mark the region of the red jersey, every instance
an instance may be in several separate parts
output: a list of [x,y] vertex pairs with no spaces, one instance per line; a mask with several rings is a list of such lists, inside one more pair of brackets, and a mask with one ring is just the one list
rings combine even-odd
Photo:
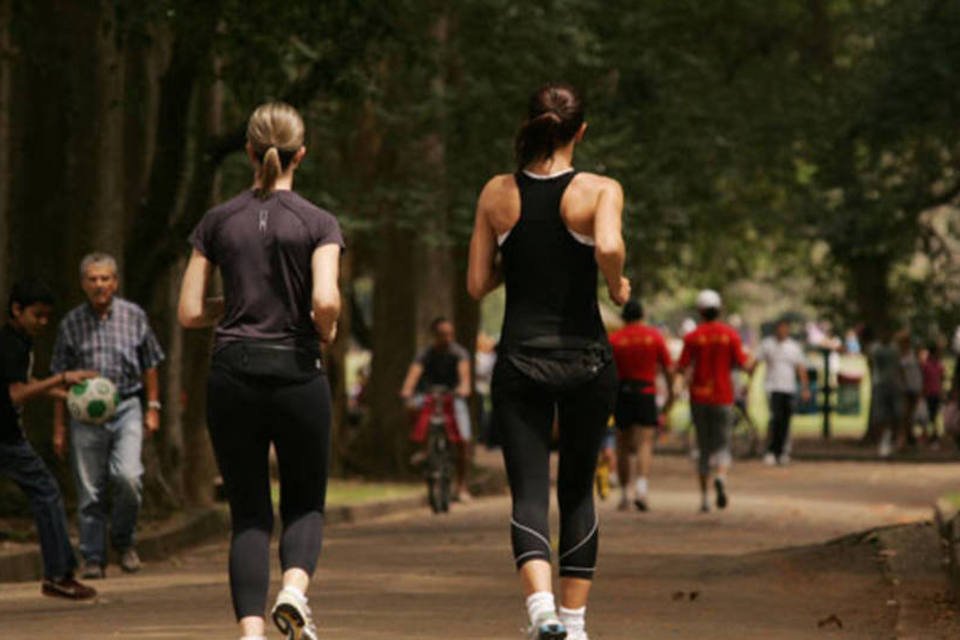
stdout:
[[643,391],[650,394],[655,392],[654,386],[658,365],[668,369],[671,365],[671,359],[664,340],[660,333],[654,328],[640,323],[632,323],[610,335],[610,340],[620,380],[641,381],[648,387]]
[[691,399],[694,403],[712,405],[731,405],[734,400],[732,373],[733,367],[744,367],[747,362],[739,334],[731,327],[721,322],[715,321],[702,323],[685,337],[683,350],[678,364],[682,370],[693,364],[693,372],[690,388]]

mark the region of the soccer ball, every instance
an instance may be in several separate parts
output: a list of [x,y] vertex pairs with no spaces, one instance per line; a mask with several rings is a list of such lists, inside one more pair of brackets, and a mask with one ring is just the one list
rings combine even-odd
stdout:
[[68,393],[67,406],[72,417],[79,422],[98,425],[106,423],[115,416],[120,400],[119,394],[113,382],[106,378],[96,377],[72,386]]

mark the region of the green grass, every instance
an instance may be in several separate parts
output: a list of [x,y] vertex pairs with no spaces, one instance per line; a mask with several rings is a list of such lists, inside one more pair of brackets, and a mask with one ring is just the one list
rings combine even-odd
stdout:
[[[424,492],[420,483],[406,483],[368,482],[348,480],[332,479],[328,483],[327,504],[331,506],[347,506],[416,496]],[[272,496],[275,504],[279,504],[279,483],[273,483]]]
[[[831,416],[831,435],[835,437],[859,437],[865,432],[867,424],[867,414],[870,404],[870,386],[869,377],[865,376],[860,389],[861,400],[860,404],[861,412],[857,415],[838,415],[835,411]],[[752,380],[749,397],[749,411],[761,432],[765,434],[769,418],[769,413],[763,385],[764,377],[764,367],[761,363]],[[795,414],[791,424],[792,437],[805,438],[821,437],[823,420],[821,413],[805,415]],[[689,404],[678,400],[671,413],[670,420],[673,429],[683,429],[689,422]],[[841,366],[844,371],[855,371],[866,372],[866,361],[861,357],[853,357],[843,356]]]

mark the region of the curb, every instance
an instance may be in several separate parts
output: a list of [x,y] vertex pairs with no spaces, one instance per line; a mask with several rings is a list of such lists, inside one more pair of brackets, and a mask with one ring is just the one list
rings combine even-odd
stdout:
[[[213,539],[226,537],[230,531],[230,518],[227,508],[222,505],[188,512],[175,522],[139,538],[137,545],[138,553],[144,561],[161,561],[182,550],[202,544]],[[329,506],[325,512],[325,525],[330,526],[358,523],[389,515],[426,508],[427,503],[425,494],[409,497],[352,505]],[[39,581],[43,577],[42,558],[38,546],[34,549],[0,555],[0,583]],[[494,472],[481,471],[470,487],[472,494],[478,498],[502,494],[506,487],[505,475]]]
[[[873,453],[821,452],[812,451],[808,452],[794,450],[791,454],[792,461],[815,462],[862,462],[896,464],[908,463],[913,464],[955,464],[960,460],[960,456],[914,457],[909,455],[905,456],[894,455],[888,458],[882,458]],[[689,457],[687,450],[681,447],[669,446],[655,449],[655,455],[675,457]],[[752,458],[738,459],[741,460],[760,459],[760,455]]]
[[943,564],[950,591],[954,598],[960,597],[960,515],[957,508],[940,499],[934,507],[934,520],[940,540],[943,557]]

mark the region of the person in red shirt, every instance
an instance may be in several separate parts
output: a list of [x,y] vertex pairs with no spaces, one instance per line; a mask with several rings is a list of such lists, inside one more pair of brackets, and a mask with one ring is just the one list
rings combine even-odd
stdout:
[[711,467],[715,470],[714,481],[717,508],[723,509],[727,507],[726,477],[731,461],[729,441],[732,424],[732,406],[734,399],[732,372],[737,366],[752,373],[753,367],[742,347],[740,336],[733,328],[719,320],[722,301],[718,292],[704,289],[697,297],[697,306],[702,320],[696,329],[685,336],[683,349],[678,365],[678,376],[689,373],[688,380],[693,421],[696,430],[698,454],[698,471],[702,498],[701,512],[710,512],[708,490]]
[[[633,484],[635,508],[647,512],[648,476],[652,467],[653,453],[659,421],[659,413],[656,400],[656,376],[661,370],[669,382],[672,378],[673,365],[663,337],[656,329],[645,324],[643,307],[638,300],[629,300],[624,307],[622,314],[626,326],[610,335],[610,339],[618,372],[619,384],[615,418],[618,429],[618,471],[622,493],[620,510],[627,510],[630,504],[629,493]],[[633,483],[633,460],[637,461],[637,479]],[[664,410],[668,410],[673,398],[671,389]]]

